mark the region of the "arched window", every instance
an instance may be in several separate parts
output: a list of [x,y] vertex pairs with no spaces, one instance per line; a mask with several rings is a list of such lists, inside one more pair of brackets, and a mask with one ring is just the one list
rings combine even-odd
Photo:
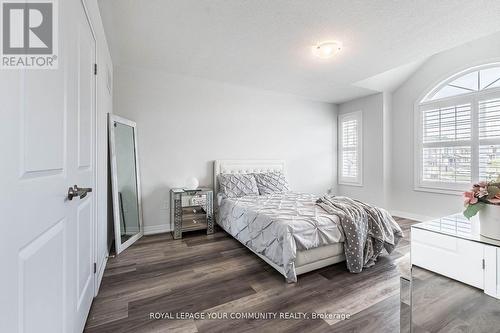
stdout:
[[496,179],[500,174],[500,63],[472,68],[453,76],[432,89],[417,105],[417,123],[416,140],[417,146],[416,185],[417,189],[434,189],[447,191],[466,190],[469,184],[481,180]]

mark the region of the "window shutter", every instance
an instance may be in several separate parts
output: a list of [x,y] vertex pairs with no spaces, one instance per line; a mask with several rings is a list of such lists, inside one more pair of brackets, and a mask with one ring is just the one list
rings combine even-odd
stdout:
[[343,122],[342,129],[343,155],[342,176],[344,177],[357,178],[358,174],[358,150],[357,119],[351,119]]
[[339,120],[340,146],[340,152],[341,160],[339,174],[341,183],[361,185],[362,181],[361,172],[361,143],[362,116],[361,112],[355,112],[355,113],[340,115]]
[[447,183],[469,183],[472,181],[471,176],[472,156],[471,151],[471,147],[462,147],[447,147],[423,148],[423,171],[422,180],[425,181]]
[[423,144],[422,165],[422,181],[445,183],[468,183],[472,181],[472,151],[470,146],[470,141],[472,137],[472,111],[471,104],[462,104],[460,105],[448,106],[440,108],[432,108],[422,111],[422,125],[423,131],[422,140]]
[[471,139],[471,104],[466,104],[462,105],[448,107],[432,109],[423,111],[423,143],[442,142],[462,141]]
[[500,174],[500,98],[479,101],[479,138],[480,142],[479,149],[479,176],[481,180],[496,180]]
[[479,139],[500,139],[500,98],[496,99],[481,101],[479,104]]
[[500,175],[500,145],[480,145],[479,154],[479,169],[480,173],[479,180],[496,180]]

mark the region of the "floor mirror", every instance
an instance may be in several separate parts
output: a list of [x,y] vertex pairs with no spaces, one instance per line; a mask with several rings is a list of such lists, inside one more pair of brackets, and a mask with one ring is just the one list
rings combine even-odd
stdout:
[[138,240],[143,234],[143,229],[139,170],[137,140],[136,123],[130,120],[114,115],[109,114],[109,138],[112,194],[114,223],[115,245],[115,249],[117,255]]

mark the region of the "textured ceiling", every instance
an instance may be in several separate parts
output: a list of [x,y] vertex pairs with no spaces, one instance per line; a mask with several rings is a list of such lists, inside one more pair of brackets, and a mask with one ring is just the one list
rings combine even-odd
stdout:
[[[380,0],[374,1],[336,0],[100,0],[99,4],[114,65],[154,68],[172,73],[198,77],[298,95],[314,100],[330,102],[340,102],[372,93],[378,87],[379,77],[382,87],[393,87],[410,75],[416,64],[437,53],[500,30],[500,0],[462,0]],[[316,59],[311,52],[311,46],[323,40],[341,40],[345,48],[335,59]]]

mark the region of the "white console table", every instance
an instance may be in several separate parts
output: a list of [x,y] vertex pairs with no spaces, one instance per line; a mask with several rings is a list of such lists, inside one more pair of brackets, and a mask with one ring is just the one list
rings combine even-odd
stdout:
[[479,234],[479,220],[468,221],[462,214],[458,214],[414,225],[411,228],[411,264],[437,273],[483,290],[488,295],[500,299],[500,241],[484,237]]

